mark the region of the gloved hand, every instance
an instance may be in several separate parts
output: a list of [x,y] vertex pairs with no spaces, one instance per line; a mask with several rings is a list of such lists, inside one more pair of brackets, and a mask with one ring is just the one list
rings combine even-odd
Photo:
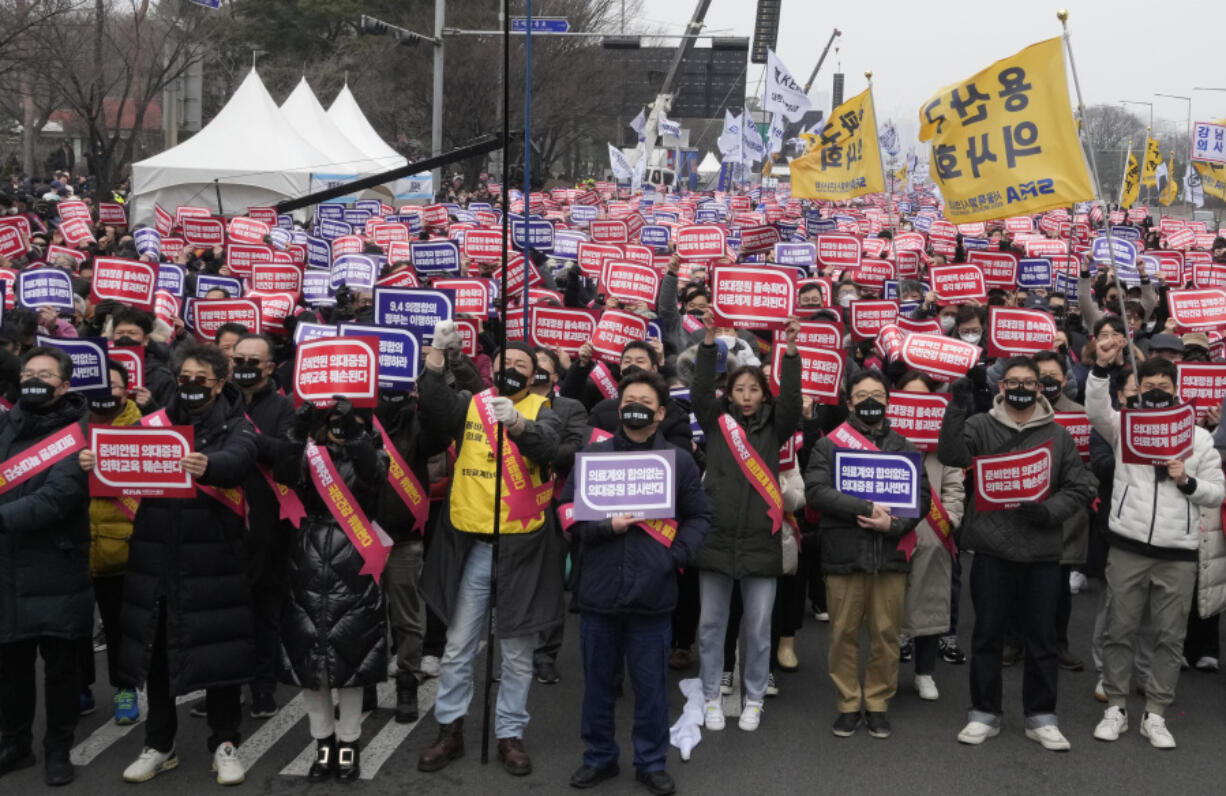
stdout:
[[963,377],[954,381],[951,386],[951,400],[960,406],[964,406],[971,400],[973,393],[973,384],[969,378]]
[[315,421],[316,411],[314,404],[310,402],[304,402],[298,409],[295,414],[293,429],[293,436],[295,440],[301,441],[305,441],[313,427]]
[[515,408],[513,402],[508,398],[499,396],[490,398],[489,401],[493,414],[496,420],[504,425],[514,425],[519,416],[519,412]]
[[967,375],[976,389],[983,389],[987,384],[987,368],[985,364],[981,363],[974,366],[969,370]]
[[362,432],[362,427],[357,419],[353,405],[346,397],[334,396],[336,403],[329,413],[328,422],[330,432],[340,440],[350,440],[356,438]]
[[1046,528],[1051,527],[1056,524],[1050,510],[1044,505],[1038,502],[1023,502],[1018,506],[1017,511],[1026,522],[1034,526]]
[[462,347],[463,339],[455,323],[450,321],[443,321],[436,324],[434,330],[433,347],[443,351],[459,351]]

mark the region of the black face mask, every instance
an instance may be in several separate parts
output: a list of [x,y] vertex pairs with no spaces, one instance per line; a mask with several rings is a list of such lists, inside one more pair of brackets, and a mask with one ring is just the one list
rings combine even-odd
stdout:
[[517,370],[513,368],[506,368],[504,372],[497,377],[497,385],[500,396],[510,396],[518,393],[523,390],[527,383],[525,376]]
[[1052,405],[1057,401],[1063,389],[1062,385],[1058,379],[1050,376],[1041,379],[1042,393]]
[[552,375],[545,371],[539,369],[534,372],[533,381],[533,386],[541,386],[550,383]]
[[641,403],[634,402],[624,405],[620,411],[620,418],[622,425],[628,429],[637,430],[649,427],[654,420],[654,412]]
[[29,407],[42,406],[50,401],[54,393],[54,388],[46,382],[36,378],[32,378],[21,382],[19,403]]
[[114,345],[122,347],[138,347],[142,344],[129,336],[124,336],[114,339]]
[[885,414],[885,405],[874,398],[868,398],[855,405],[854,410],[858,419],[866,425],[874,425],[880,422],[883,418]]
[[240,367],[234,369],[232,379],[235,384],[240,387],[251,387],[257,384],[261,380],[262,374],[259,367]]
[[1166,408],[1175,404],[1174,396],[1163,390],[1155,388],[1146,391],[1140,394],[1140,399],[1139,404],[1141,408],[1151,409],[1154,408]]
[[113,394],[109,394],[103,397],[89,399],[89,406],[92,413],[101,416],[109,416],[115,413],[122,405],[122,399],[116,398]]
[[209,391],[205,386],[193,384],[180,386],[178,396],[180,404],[189,412],[196,412],[206,405],[209,401],[211,397]]
[[1005,397],[1008,404],[1015,409],[1024,410],[1029,408],[1034,404],[1037,399],[1037,395],[1035,391],[1019,386],[1005,391]]

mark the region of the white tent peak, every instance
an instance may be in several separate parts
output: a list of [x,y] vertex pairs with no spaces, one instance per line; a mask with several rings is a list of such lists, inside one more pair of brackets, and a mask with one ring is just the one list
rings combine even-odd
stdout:
[[373,128],[359,106],[346,82],[327,111],[327,116],[354,146],[370,157],[376,159],[376,165],[381,169],[388,170],[407,165],[407,160],[386,143]]
[[281,110],[290,125],[317,149],[328,156],[328,164],[319,171],[351,172],[360,174],[383,170],[380,162],[350,140],[346,134],[338,128],[325,111],[304,76],[286,100],[282,103]]

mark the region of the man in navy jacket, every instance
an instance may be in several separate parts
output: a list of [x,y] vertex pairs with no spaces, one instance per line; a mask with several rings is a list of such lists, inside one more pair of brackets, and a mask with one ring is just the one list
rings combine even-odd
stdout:
[[[667,678],[671,641],[671,614],[677,603],[676,569],[692,565],[711,522],[711,509],[701,484],[699,470],[689,453],[669,444],[658,431],[666,412],[669,394],[666,382],[656,372],[640,371],[624,377],[618,386],[620,426],[612,438],[587,446],[586,452],[675,450],[675,528],[657,524],[652,533],[629,513],[597,521],[578,521],[569,527],[582,546],[578,601],[581,612],[581,644],[585,681],[581,734],[586,747],[582,765],[571,778],[572,787],[588,788],[617,775],[619,749],[614,739],[615,684],[624,659],[636,700],[633,732],[635,776],[654,794],[674,793],[672,778],[664,771],[669,739]],[[574,477],[568,481],[562,496],[563,508],[574,500]]]

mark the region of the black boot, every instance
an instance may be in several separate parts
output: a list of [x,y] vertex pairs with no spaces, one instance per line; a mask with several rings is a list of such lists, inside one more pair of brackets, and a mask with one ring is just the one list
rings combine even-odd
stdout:
[[309,781],[314,782],[324,781],[330,778],[337,772],[337,743],[334,735],[327,738],[317,740],[317,754],[315,762],[311,766],[307,775]]
[[355,781],[360,777],[360,754],[356,742],[339,742],[337,746],[337,760],[336,781],[348,783]]
[[397,697],[395,719],[397,723],[406,724],[416,721],[419,715],[417,693],[418,684],[412,672],[398,672],[397,677]]
[[378,698],[376,686],[372,685],[364,686],[362,705],[361,709],[363,713],[368,713],[374,711],[378,706]]

